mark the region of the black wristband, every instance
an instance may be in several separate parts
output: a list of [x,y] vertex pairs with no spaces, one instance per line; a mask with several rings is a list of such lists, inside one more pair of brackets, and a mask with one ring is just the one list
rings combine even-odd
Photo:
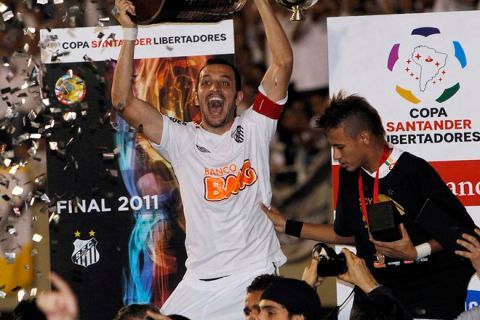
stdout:
[[302,226],[303,228],[303,222],[288,219],[286,222],[285,229],[285,233],[292,236],[299,237],[301,236]]

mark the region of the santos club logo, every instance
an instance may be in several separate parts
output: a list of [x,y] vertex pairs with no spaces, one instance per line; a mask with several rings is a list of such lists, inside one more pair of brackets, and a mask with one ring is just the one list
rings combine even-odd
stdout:
[[76,238],[73,243],[74,249],[71,258],[72,262],[78,265],[85,267],[85,268],[89,266],[98,262],[100,258],[100,255],[97,248],[98,241],[94,237],[96,231],[90,230],[89,234],[91,238],[89,239],[78,239],[81,234],[78,230],[74,233]]
[[463,48],[459,41],[455,41],[445,40],[439,29],[434,27],[420,27],[412,30],[411,37],[402,44],[397,43],[392,46],[388,59],[387,66],[388,70],[394,73],[396,82],[395,91],[404,99],[416,105],[423,101],[426,102],[435,101],[439,103],[443,103],[452,97],[459,91],[461,86],[458,79],[461,72],[467,65],[467,59]]

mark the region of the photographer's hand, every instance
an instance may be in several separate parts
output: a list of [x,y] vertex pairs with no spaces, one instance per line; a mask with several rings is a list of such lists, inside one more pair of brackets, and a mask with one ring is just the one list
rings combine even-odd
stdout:
[[417,252],[415,247],[410,238],[406,229],[402,222],[400,225],[402,237],[400,240],[389,242],[384,242],[371,239],[374,244],[376,248],[377,253],[390,257],[405,260],[415,260],[417,256]]
[[285,231],[286,219],[277,209],[273,207],[269,208],[263,204],[261,204],[261,208],[262,210],[273,224],[276,231],[279,232],[284,233]]
[[351,283],[359,287],[366,293],[368,293],[374,289],[379,285],[378,283],[369,270],[364,260],[356,256],[352,252],[345,248],[343,248],[342,251],[345,256],[347,265],[347,272],[338,276],[338,279]]
[[[467,258],[471,260],[472,265],[478,274],[480,274],[480,243],[477,237],[465,233],[461,235],[463,239],[457,239],[457,243],[464,247],[467,251],[460,250],[456,250],[455,253],[460,256]],[[480,237],[480,229],[475,229],[475,233]]]
[[313,258],[311,261],[310,265],[304,268],[304,271],[302,276],[302,280],[309,284],[309,285],[315,289],[317,289],[319,285],[320,286],[323,281],[323,278],[318,276],[318,272],[317,274],[319,260],[317,258]]
[[61,277],[54,273],[51,273],[50,277],[52,284],[56,289],[48,292],[43,292],[37,296],[37,305],[39,308],[45,315],[48,320],[74,320],[78,319],[78,304],[75,295],[68,284]]

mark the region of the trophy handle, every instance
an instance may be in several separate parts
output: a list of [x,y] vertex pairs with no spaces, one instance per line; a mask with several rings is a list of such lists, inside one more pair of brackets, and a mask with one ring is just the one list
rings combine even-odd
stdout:
[[319,1],[317,0],[276,0],[277,4],[278,3],[287,9],[292,11],[292,14],[290,18],[290,21],[299,21],[304,20],[304,18],[303,11],[306,10],[314,5]]
[[290,21],[299,21],[304,20],[304,17],[302,9],[300,5],[296,5],[291,8],[292,12],[292,14],[290,18]]

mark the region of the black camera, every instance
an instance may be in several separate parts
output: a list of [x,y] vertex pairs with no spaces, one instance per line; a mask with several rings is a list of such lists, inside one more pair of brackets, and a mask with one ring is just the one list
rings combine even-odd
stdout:
[[317,243],[312,250],[312,257],[319,261],[317,269],[317,273],[319,277],[337,276],[346,272],[347,272],[347,267],[345,255],[342,253],[337,254],[334,249],[330,247],[324,243]]

